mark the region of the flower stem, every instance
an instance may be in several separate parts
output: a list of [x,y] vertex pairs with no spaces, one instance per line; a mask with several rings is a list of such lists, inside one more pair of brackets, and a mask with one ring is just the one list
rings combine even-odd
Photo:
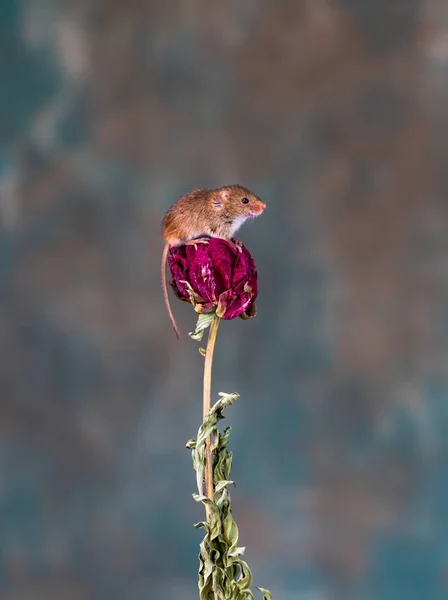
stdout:
[[[205,356],[203,388],[203,418],[204,420],[211,408],[211,387],[212,367],[214,350],[220,318],[215,314],[210,326]],[[212,502],[214,497],[213,474],[213,468],[211,442],[210,435],[206,440],[205,463],[205,474],[204,472],[206,495]],[[209,512],[207,509],[207,521],[209,521]]]

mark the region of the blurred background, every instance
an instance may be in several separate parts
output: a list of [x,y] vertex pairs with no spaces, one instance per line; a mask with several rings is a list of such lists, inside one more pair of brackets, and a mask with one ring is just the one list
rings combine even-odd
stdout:
[[167,208],[188,189],[240,182],[268,203],[263,217],[243,227],[239,235],[257,261],[260,290],[257,319],[224,323],[218,335],[213,391],[238,391],[242,397],[227,413],[234,459],[232,505],[256,584],[271,589],[276,600],[437,600],[448,597],[448,5],[445,0],[229,0],[220,3],[197,0],[1,0],[0,71],[0,583],[2,600],[192,600],[197,598],[197,553],[202,534],[191,526],[203,517],[202,507],[194,502],[195,476],[185,442],[196,434],[201,419],[202,359],[188,335],[197,320],[189,305],[172,300],[184,337],[177,343],[165,311],[160,287],[161,221]]

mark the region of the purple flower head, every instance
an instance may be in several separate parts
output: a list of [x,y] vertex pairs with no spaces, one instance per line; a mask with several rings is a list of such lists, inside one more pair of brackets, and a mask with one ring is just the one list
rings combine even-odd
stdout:
[[251,255],[240,241],[232,240],[236,247],[224,239],[212,237],[208,243],[200,242],[195,245],[185,245],[171,248],[168,258],[168,262],[173,279],[170,283],[176,296],[183,301],[191,302],[198,313],[209,313],[214,312],[223,319],[232,319],[239,316],[244,319],[255,316],[256,312],[255,302],[258,292],[256,267]]

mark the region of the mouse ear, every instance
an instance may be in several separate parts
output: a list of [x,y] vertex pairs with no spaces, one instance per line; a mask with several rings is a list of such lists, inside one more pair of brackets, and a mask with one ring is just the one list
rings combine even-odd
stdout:
[[229,194],[228,190],[223,189],[218,191],[218,194],[214,197],[213,201],[213,205],[217,208],[222,208],[225,201],[228,200]]

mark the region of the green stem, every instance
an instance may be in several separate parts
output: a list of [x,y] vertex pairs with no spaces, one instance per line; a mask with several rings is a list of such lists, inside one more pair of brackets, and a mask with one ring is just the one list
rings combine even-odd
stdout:
[[[210,327],[205,356],[203,390],[203,418],[204,420],[211,408],[211,387],[212,369],[214,350],[220,318],[214,314]],[[210,435],[206,440],[205,463],[205,471],[204,475],[205,481],[206,496],[212,501],[214,496],[213,475],[213,467],[211,441]],[[207,509],[207,521],[209,521],[209,512]]]

